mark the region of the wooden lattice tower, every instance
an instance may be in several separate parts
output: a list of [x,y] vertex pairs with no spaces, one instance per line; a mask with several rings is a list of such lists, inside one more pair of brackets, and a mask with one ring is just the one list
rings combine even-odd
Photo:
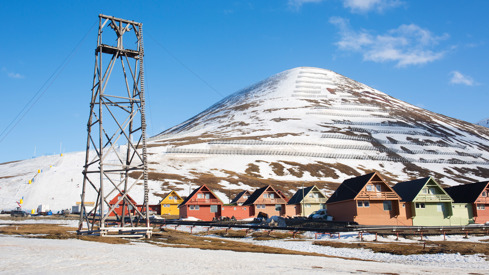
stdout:
[[[144,55],[142,23],[112,17],[99,14],[99,24],[90,110],[90,114],[87,126],[88,133],[81,200],[81,209],[78,234],[99,234],[104,236],[112,232],[150,236],[152,231],[149,225],[146,138],[143,59]],[[95,202],[88,202],[87,197],[96,197]],[[142,204],[136,205],[137,200]]]

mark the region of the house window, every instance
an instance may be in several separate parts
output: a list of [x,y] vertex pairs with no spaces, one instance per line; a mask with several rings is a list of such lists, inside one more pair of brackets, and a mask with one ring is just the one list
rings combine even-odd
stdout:
[[416,203],[416,208],[425,208],[425,203]]
[[307,208],[310,208],[311,206],[311,204],[305,204],[306,209]]
[[383,205],[384,210],[388,211],[392,210],[392,202],[390,201],[385,201],[384,200]]
[[268,198],[268,194],[265,193],[263,196],[263,198],[266,198],[264,199]]
[[246,195],[244,195],[243,198],[246,199],[249,197]]
[[310,193],[312,194],[309,194],[310,199],[311,198],[314,198],[314,194]]
[[201,199],[205,197],[203,195],[202,193],[198,193],[197,196],[197,198]]
[[213,213],[217,213],[218,211],[218,206],[216,205],[211,205],[210,208],[210,212]]
[[485,205],[483,204],[477,204],[477,209],[480,210],[485,210]]
[[281,205],[277,204],[276,206],[275,204],[275,210],[277,211],[281,211],[282,208]]
[[275,197],[273,193],[269,194],[270,199],[274,199]]
[[171,196],[168,197],[169,200],[173,200],[173,197]]
[[423,188],[422,191],[423,194],[427,194],[428,193],[428,189],[427,188]]
[[199,205],[190,205],[190,210],[199,210],[200,209]]
[[369,207],[369,201],[357,201],[358,208],[359,207]]
[[429,193],[432,194],[436,194],[436,189],[434,188],[429,188]]
[[374,191],[374,189],[373,185],[369,185],[371,184],[367,185],[366,190],[367,191]]
[[482,197],[486,197],[487,196],[487,192],[485,191],[482,192]]
[[208,193],[205,194],[205,199],[210,199],[210,194]]
[[374,185],[376,186],[376,190],[377,192],[381,192],[381,185],[379,184]]

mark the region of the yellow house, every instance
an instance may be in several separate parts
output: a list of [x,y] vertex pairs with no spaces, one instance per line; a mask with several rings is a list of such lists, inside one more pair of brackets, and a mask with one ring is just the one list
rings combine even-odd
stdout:
[[161,208],[161,215],[179,215],[179,210],[178,205],[182,203],[184,201],[183,200],[176,192],[172,190],[172,191],[166,194],[160,202]]

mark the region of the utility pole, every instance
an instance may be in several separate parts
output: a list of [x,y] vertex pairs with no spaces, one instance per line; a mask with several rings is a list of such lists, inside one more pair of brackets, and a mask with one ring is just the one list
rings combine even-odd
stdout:
[[[81,210],[78,230],[78,234],[89,234],[105,236],[113,232],[120,234],[137,232],[147,237],[151,237],[152,229],[149,225],[147,159],[146,144],[146,133],[143,59],[144,55],[142,23],[99,14],[99,24],[90,108],[90,114],[87,125],[87,140],[81,201]],[[140,186],[144,187],[143,198],[137,198],[133,193]],[[109,221],[116,225],[110,227],[106,226]],[[96,200],[89,203],[86,196]],[[137,200],[143,204],[136,204]],[[145,226],[138,226],[140,222]]]

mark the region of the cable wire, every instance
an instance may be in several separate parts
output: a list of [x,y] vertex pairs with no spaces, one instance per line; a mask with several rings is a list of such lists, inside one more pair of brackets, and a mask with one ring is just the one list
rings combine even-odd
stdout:
[[16,116],[7,126],[0,134],[0,144],[22,120],[25,116],[36,104],[40,99],[53,84],[71,61],[75,54],[78,50],[80,46],[86,39],[98,22],[97,20],[82,38],[63,61],[48,78],[35,94],[24,106],[21,110]]

